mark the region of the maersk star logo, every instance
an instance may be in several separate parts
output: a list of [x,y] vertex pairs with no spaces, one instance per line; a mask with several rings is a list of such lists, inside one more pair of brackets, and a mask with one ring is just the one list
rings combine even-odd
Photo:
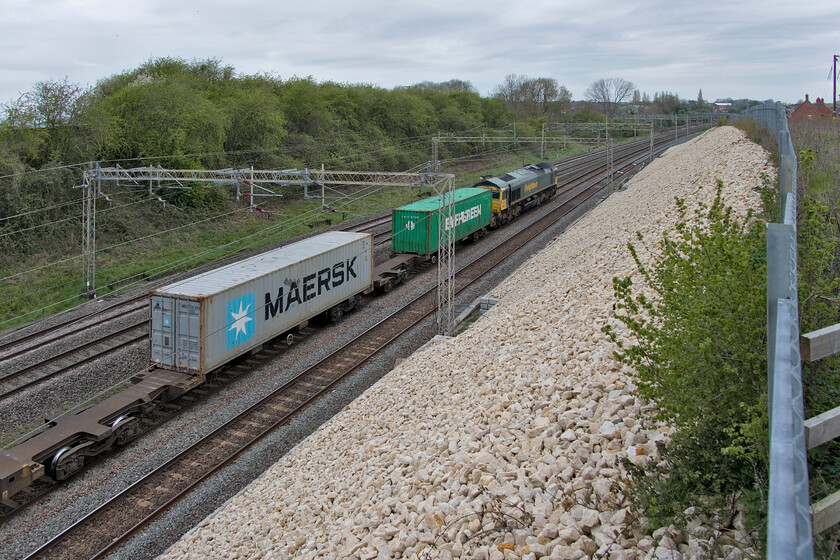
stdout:
[[255,298],[253,293],[249,293],[241,297],[232,300],[227,303],[227,331],[226,335],[227,349],[230,349],[251,339],[254,335],[255,315]]

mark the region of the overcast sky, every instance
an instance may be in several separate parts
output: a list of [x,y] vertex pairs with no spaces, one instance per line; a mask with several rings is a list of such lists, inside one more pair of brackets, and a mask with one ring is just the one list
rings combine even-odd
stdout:
[[384,1],[348,0],[225,0],[0,0],[0,103],[6,103],[32,88],[35,82],[66,77],[84,86],[157,57],[218,58],[241,74],[271,73],[280,77],[311,76],[320,81],[375,84],[386,88],[426,81],[468,80],[485,96],[508,74],[553,78],[571,90],[574,99],[582,99],[589,84],[600,78],[619,77],[631,81],[643,92],[669,91],[693,100],[701,89],[706,100],[729,97],[794,102],[806,96],[823,97],[830,103],[832,92],[831,65],[834,53],[840,54],[840,3],[757,0],[707,2],[675,0],[622,1],[616,0],[502,0],[388,0]]

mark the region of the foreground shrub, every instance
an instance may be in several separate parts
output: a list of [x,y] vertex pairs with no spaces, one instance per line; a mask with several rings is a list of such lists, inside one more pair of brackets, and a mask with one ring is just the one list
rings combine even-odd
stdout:
[[766,406],[765,239],[763,225],[751,215],[739,222],[722,200],[720,182],[712,206],[698,208],[693,224],[689,223],[685,201],[676,199],[681,218],[674,235],[663,234],[660,256],[650,269],[641,262],[632,243],[629,247],[644,281],[655,294],[649,298],[637,291],[629,277],[613,279],[617,302],[614,316],[626,326],[636,343],[625,345],[609,327],[604,329],[617,346],[616,359],[632,368],[641,397],[657,405],[657,419],[676,429],[668,444],[660,445],[661,464],[630,470],[636,474],[641,508],[654,525],[676,522],[687,508],[703,504],[715,514],[745,493],[765,486],[768,458]]

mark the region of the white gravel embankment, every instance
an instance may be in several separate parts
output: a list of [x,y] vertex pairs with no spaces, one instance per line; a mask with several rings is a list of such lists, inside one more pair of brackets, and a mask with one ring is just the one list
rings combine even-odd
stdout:
[[631,380],[612,356],[612,348],[600,327],[612,323],[612,277],[635,274],[635,266],[625,245],[640,231],[654,244],[664,230],[672,229],[677,218],[674,195],[686,199],[689,209],[712,200],[717,180],[723,180],[725,201],[741,214],[760,203],[755,191],[762,172],[773,173],[765,152],[732,127],[717,128],[667,153],[638,174],[623,192],[613,194],[492,293],[503,301],[455,339],[437,343],[412,356],[299,445],[247,489],[190,532],[161,558],[469,558],[473,559],[536,558],[684,558],[701,556],[705,532],[688,535],[623,535],[629,518],[619,459],[646,460],[669,429],[644,429],[641,420],[650,412],[634,394]]

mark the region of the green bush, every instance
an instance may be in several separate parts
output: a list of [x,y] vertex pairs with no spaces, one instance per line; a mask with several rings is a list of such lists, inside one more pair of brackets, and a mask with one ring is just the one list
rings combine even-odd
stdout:
[[629,248],[646,283],[656,294],[651,298],[635,293],[631,278],[614,278],[616,300],[615,317],[627,327],[636,344],[623,345],[612,328],[604,328],[617,345],[616,358],[632,368],[642,398],[657,405],[658,419],[677,429],[668,443],[659,447],[664,463],[638,472],[641,507],[654,523],[671,524],[688,507],[705,503],[715,508],[727,499],[764,484],[768,460],[766,398],[765,240],[763,224],[750,215],[743,222],[736,219],[722,201],[720,182],[713,205],[697,210],[694,225],[687,223],[685,201],[676,199],[681,218],[675,235],[663,234],[661,255],[650,269],[642,264],[632,243]]

